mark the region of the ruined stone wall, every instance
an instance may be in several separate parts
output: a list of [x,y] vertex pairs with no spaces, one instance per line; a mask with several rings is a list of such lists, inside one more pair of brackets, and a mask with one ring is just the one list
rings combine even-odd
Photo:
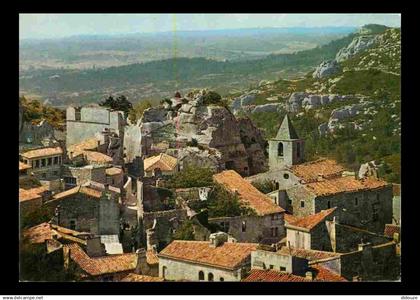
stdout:
[[72,107],[68,107],[66,113],[66,143],[67,147],[74,144],[79,143],[89,138],[95,137],[96,134],[101,132],[106,128],[110,128],[121,137],[124,137],[124,129],[125,121],[122,112],[114,111],[109,111],[108,109],[101,107],[82,107],[80,111],[81,120],[76,120],[74,108]]
[[[271,215],[262,217],[260,216],[247,216],[227,217],[209,218],[209,223],[215,223],[225,229],[229,228],[227,233],[231,235],[239,242],[260,242],[266,240],[268,240],[273,243],[278,241],[285,236],[284,222],[284,218],[283,214],[277,214],[277,218],[273,220]],[[276,228],[278,228],[278,236],[273,238],[271,228]]]
[[55,139],[54,134],[54,129],[48,122],[44,120],[38,124],[32,124],[28,122],[22,122],[20,125],[19,138],[19,142],[32,144],[37,145],[41,145],[42,140],[46,138]]
[[393,280],[397,280],[400,275],[400,261],[396,255],[396,250],[395,243],[389,243],[378,246],[366,247],[364,250],[347,253],[341,256],[340,260],[341,262],[341,275],[349,280],[353,280],[353,277],[360,276],[362,281]]
[[159,277],[162,277],[168,280],[182,280],[199,281],[199,273],[200,271],[204,272],[204,281],[208,281],[208,274],[212,273],[214,277],[214,281],[221,281],[220,278],[223,278],[224,281],[241,281],[241,275],[239,271],[231,271],[219,268],[190,263],[181,261],[173,260],[167,258],[159,257]]

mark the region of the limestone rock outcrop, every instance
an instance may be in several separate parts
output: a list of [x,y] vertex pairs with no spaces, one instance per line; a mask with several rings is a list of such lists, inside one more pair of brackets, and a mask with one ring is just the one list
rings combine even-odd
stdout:
[[377,35],[363,35],[361,36],[355,37],[351,43],[346,47],[342,48],[337,54],[336,56],[336,60],[337,62],[341,62],[350,58],[354,56],[360,52],[370,47],[377,41],[378,37]]
[[313,78],[323,78],[328,77],[340,72],[341,71],[341,67],[340,66],[336,60],[330,60],[328,61],[323,61],[316,69],[313,74],[312,73]]

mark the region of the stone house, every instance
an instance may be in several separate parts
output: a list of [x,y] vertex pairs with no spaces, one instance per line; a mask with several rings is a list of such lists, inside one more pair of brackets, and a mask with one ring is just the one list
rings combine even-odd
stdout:
[[277,271],[292,274],[299,276],[305,276],[308,269],[308,260],[305,258],[298,257],[286,254],[279,253],[273,249],[264,249],[259,248],[251,253],[251,269],[270,270]]
[[314,268],[322,267],[344,278],[349,281],[364,281],[387,280],[397,280],[400,275],[400,263],[396,253],[396,243],[392,241],[381,244],[375,245],[368,243],[359,244],[356,250],[345,253],[331,252],[321,251],[317,250],[299,249],[291,247],[283,247],[277,252],[308,259],[309,267]]
[[62,160],[63,151],[61,147],[46,147],[48,148],[43,148],[31,150],[21,153],[21,159],[23,163],[27,165],[32,166],[32,172],[37,178],[42,179],[59,178],[61,174],[61,170]]
[[130,273],[132,273],[136,269],[138,262],[138,257],[137,253],[129,253],[113,255],[109,255],[100,257],[89,257],[83,249],[76,243],[63,245],[64,268],[66,269],[70,267],[70,265],[75,265],[78,275],[82,281],[119,281]]
[[167,280],[176,281],[182,280],[195,281],[240,281],[251,268],[251,252],[256,249],[257,244],[247,243],[235,243],[227,242],[227,235],[218,233],[211,235],[210,242],[204,241],[197,241],[177,240],[173,241],[164,249],[158,254],[159,260],[159,276]]
[[178,166],[177,159],[171,156],[164,153],[144,159],[144,177],[153,177],[170,176],[174,174],[174,173],[178,171]]
[[288,199],[293,215],[301,217],[311,215],[333,207],[337,207],[336,213],[339,218],[341,223],[358,227],[375,232],[382,233],[386,224],[392,222],[392,189],[390,185],[383,181],[371,178],[359,180],[349,176],[316,181],[294,187],[287,190]]
[[48,206],[56,209],[56,213],[55,220],[58,225],[75,230],[88,232],[101,235],[106,234],[119,234],[120,226],[119,222],[120,216],[120,209],[117,197],[111,197],[111,193],[107,190],[103,191],[98,190],[91,187],[83,186],[77,186],[69,190],[54,195],[52,199],[44,204]]
[[122,139],[124,135],[125,118],[123,111],[114,111],[108,108],[97,106],[99,105],[89,105],[82,107],[75,107],[69,106],[66,111],[66,143],[67,147],[93,137],[98,133],[108,130],[113,133],[115,133]]
[[270,198],[259,191],[250,183],[241,177],[239,174],[232,170],[229,170],[213,175],[214,181],[222,186],[230,192],[237,194],[241,202],[254,210],[257,215],[232,217],[212,218],[208,222],[219,224],[231,235],[239,241],[270,243],[275,243],[279,241],[285,236],[284,221],[284,209],[274,204]]
[[336,208],[330,208],[332,209],[325,210],[313,215],[293,220],[289,220],[285,226],[287,231],[287,244],[294,248],[313,249],[327,251],[332,251],[331,241],[329,238],[329,231],[325,223],[326,218],[332,219],[332,215]]
[[19,180],[28,178],[30,175],[30,171],[32,167],[31,165],[26,164],[19,161]]
[[34,187],[35,188],[25,189],[19,188],[19,211],[21,216],[26,215],[29,213],[33,212],[42,207],[42,204],[49,198],[49,194],[44,186]]

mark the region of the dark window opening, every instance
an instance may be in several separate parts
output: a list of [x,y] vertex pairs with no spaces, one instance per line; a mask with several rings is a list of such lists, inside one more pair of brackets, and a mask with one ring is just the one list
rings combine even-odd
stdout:
[[356,196],[355,201],[355,206],[358,206],[358,198]]
[[280,189],[279,188],[279,182],[275,182],[276,190]]
[[234,161],[227,161],[225,164],[225,168],[226,170],[230,170],[234,169]]
[[241,227],[243,233],[244,232],[246,231],[246,222],[244,221],[242,221],[242,229]]
[[54,157],[54,162],[52,163],[57,164],[58,164],[58,157]]
[[48,158],[48,166],[52,165],[52,158]]
[[203,271],[199,271],[199,280],[204,280],[204,272]]
[[75,108],[75,119],[76,121],[80,121],[81,119],[81,108]]
[[208,281],[214,281],[214,275],[211,273],[209,273],[208,276]]
[[328,201],[327,203],[327,207],[328,209],[331,208],[331,201]]
[[70,225],[69,226],[71,230],[75,230],[76,228],[76,221],[74,220],[70,220]]
[[167,267],[165,266],[163,266],[162,269],[162,277],[165,278],[166,274]]
[[274,265],[270,265],[269,268],[272,269],[274,268]]
[[283,143],[279,143],[278,146],[278,156],[283,156]]
[[37,160],[35,162],[35,167],[38,168],[40,167],[40,162],[41,161]]
[[42,159],[41,162],[41,166],[44,167],[46,166],[46,159]]
[[286,173],[283,175],[284,179],[289,179],[289,174]]
[[303,201],[300,202],[300,206],[301,208],[305,207],[305,202]]
[[286,267],[280,267],[280,271],[286,271]]
[[222,277],[220,277],[220,281],[224,281],[224,278]]
[[300,158],[300,153],[301,155],[300,151],[301,153],[300,148],[300,143],[297,143],[297,148],[296,155],[297,153],[297,158]]

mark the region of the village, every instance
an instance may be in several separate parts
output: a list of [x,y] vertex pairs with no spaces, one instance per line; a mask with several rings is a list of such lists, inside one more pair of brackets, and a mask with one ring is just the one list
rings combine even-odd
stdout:
[[[227,107],[213,99],[209,91],[201,90],[182,96],[179,92],[156,107],[146,109],[138,123],[131,123],[122,112],[94,104],[67,108],[65,131],[57,131],[46,122],[31,124],[22,120],[23,110],[20,106],[19,143],[19,199],[21,226],[21,240],[40,250],[63,273],[72,272],[76,281],[110,281],[137,282],[190,281],[300,282],[394,281],[400,278],[400,240],[399,185],[387,183],[379,177],[373,166],[363,165],[358,173],[349,171],[332,159],[322,158],[312,161],[305,161],[305,140],[300,138],[286,113],[275,138],[267,141],[251,120],[234,116]],[[22,223],[41,212],[52,214],[47,221],[25,227]]]

